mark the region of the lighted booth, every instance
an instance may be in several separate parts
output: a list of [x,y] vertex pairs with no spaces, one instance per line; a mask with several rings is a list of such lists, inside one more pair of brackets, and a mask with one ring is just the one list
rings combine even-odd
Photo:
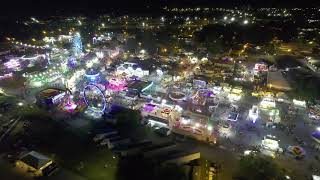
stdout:
[[193,87],[196,88],[206,88],[207,84],[207,82],[203,80],[198,79],[194,79],[193,82]]
[[231,102],[238,101],[240,100],[243,94],[243,92],[242,87],[234,87],[230,92],[228,96],[228,97]]
[[299,100],[293,99],[293,104],[297,107],[302,108],[306,108],[307,104],[306,105],[306,101]]
[[282,150],[279,145],[279,141],[274,138],[276,138],[275,136],[267,135],[267,137],[266,135],[262,141],[261,145],[266,149],[272,151],[282,151]]
[[263,109],[271,109],[276,107],[276,103],[274,98],[270,97],[264,97],[260,103],[259,107]]

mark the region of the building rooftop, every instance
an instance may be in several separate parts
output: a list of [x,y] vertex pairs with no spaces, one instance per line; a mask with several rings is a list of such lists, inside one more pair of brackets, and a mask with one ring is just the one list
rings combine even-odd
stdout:
[[51,160],[47,157],[44,155],[34,151],[32,151],[22,156],[20,160],[21,161],[30,166],[38,170],[45,166],[47,164],[51,162],[53,160]]
[[136,90],[140,92],[142,92],[145,90],[143,89],[148,89],[149,86],[152,86],[152,82],[147,81],[135,80],[131,80],[133,81],[128,81],[127,85],[128,89],[131,89]]

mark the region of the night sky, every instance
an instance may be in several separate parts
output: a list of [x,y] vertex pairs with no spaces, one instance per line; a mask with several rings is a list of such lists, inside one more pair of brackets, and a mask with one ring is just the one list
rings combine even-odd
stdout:
[[14,17],[30,15],[54,15],[65,14],[67,15],[80,13],[85,14],[105,13],[116,12],[145,11],[148,9],[156,10],[166,6],[171,7],[193,7],[197,6],[216,7],[232,7],[236,6],[245,8],[248,7],[313,7],[320,6],[320,1],[318,0],[269,0],[2,0],[2,7],[0,13],[3,16],[14,16]]

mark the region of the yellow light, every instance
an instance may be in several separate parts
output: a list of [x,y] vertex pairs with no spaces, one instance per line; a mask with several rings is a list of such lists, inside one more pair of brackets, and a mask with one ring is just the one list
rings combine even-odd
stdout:
[[293,50],[289,49],[286,51],[290,52]]
[[37,40],[34,38],[32,38],[32,41],[35,42]]
[[42,31],[43,35],[44,34],[48,33],[46,31]]

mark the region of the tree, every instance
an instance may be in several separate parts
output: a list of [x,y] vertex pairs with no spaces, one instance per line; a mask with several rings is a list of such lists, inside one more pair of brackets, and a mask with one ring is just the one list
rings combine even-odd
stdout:
[[141,115],[139,111],[129,109],[125,109],[123,110],[122,110],[115,115],[115,117],[117,120],[117,125],[120,131],[124,133],[125,134],[129,134],[135,131],[139,126],[140,121],[141,119]]
[[130,157],[122,158],[120,159],[118,164],[117,171],[117,179],[120,180],[136,179],[143,180],[185,180],[186,178],[182,166],[180,166],[173,164],[164,164],[158,163],[160,162],[155,159],[147,159],[140,156],[128,156]]
[[280,180],[285,179],[285,177],[284,173],[277,164],[275,164],[271,158],[264,158],[259,156],[255,156],[251,155],[253,156],[246,156],[239,160],[239,167],[238,171],[234,174],[234,179],[241,180],[258,180],[256,179],[263,180]]
[[163,165],[157,169],[155,179],[158,180],[185,180],[186,178],[183,170],[182,167],[175,164],[170,164],[166,165]]
[[312,52],[313,54],[317,54],[320,55],[320,46],[319,45],[312,48]]

